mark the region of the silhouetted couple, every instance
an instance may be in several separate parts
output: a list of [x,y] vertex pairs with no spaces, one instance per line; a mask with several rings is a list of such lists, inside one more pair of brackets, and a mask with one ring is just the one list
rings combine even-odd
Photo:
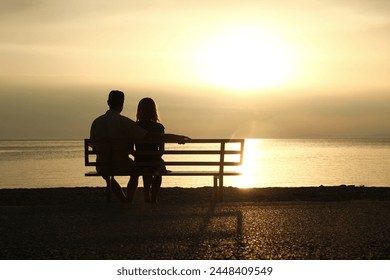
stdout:
[[[137,110],[137,123],[121,114],[124,104],[124,94],[122,91],[114,90],[109,93],[108,102],[109,110],[103,115],[95,119],[92,124],[90,132],[90,138],[95,140],[120,140],[112,143],[113,147],[108,151],[102,146],[93,148],[102,150],[97,155],[96,161],[105,163],[110,162],[111,166],[99,165],[96,167],[97,171],[102,174],[107,184],[118,198],[123,202],[132,202],[138,185],[138,176],[131,176],[127,185],[127,195],[123,192],[121,187],[114,177],[108,175],[108,169],[113,170],[117,173],[128,174],[136,169],[139,174],[148,173],[143,178],[145,192],[144,197],[144,202],[156,202],[162,179],[161,173],[166,170],[161,157],[164,149],[164,141],[176,142],[180,144],[184,144],[188,137],[180,135],[164,133],[164,126],[160,123],[156,103],[150,98],[144,98],[139,102]],[[139,155],[135,157],[135,161],[148,162],[156,162],[161,161],[161,165],[156,166],[134,167],[134,161],[128,156],[133,147],[129,147],[129,143],[125,141],[120,141],[127,139],[153,140],[160,143],[136,144],[136,150],[143,150],[160,151],[159,155]]]

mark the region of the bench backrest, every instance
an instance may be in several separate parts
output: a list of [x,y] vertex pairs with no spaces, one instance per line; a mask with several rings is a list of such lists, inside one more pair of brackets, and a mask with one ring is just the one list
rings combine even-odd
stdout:
[[[165,142],[165,148],[163,158],[168,169],[172,169],[180,171],[210,171],[218,172],[221,176],[232,167],[242,165],[243,159],[245,139],[193,139],[187,141],[183,146],[176,143],[169,142]],[[114,149],[117,144],[126,141],[129,147],[139,143],[157,143],[156,141],[134,140],[130,139],[126,140],[97,140],[85,139],[84,143],[85,157],[85,166],[96,166],[100,164],[111,164],[109,163],[96,162],[96,155],[98,152],[91,147],[98,145],[106,145],[106,149]],[[133,155],[154,155],[159,152],[147,151],[135,151],[128,151]],[[161,164],[161,162],[151,163],[140,163],[136,162],[133,164],[140,166],[148,166]],[[170,168],[170,166],[175,166],[174,168]]]

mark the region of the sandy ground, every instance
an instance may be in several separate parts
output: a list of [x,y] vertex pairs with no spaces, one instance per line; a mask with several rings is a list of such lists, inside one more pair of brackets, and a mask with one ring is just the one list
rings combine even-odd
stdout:
[[104,188],[81,188],[26,189],[22,190],[0,190],[0,259],[115,259],[294,259],[298,260],[305,259],[390,259],[390,188],[356,187],[271,188],[242,190],[233,188],[225,189],[224,203],[213,203],[212,188],[170,188],[162,189],[158,205],[142,203],[142,188],[138,192],[134,205],[123,205],[114,199],[110,204],[106,204]]

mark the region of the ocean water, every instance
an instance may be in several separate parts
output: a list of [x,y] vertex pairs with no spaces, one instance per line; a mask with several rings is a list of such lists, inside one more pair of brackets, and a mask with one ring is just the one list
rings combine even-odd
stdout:
[[[237,187],[292,187],[330,185],[341,185],[390,186],[390,139],[246,139],[244,162],[242,169],[244,176],[225,178],[225,185]],[[91,169],[84,166],[83,151],[83,140],[65,140],[61,141],[0,141],[0,188],[39,188],[62,187],[104,186],[105,182],[101,178],[85,177],[83,173]],[[210,186],[214,183],[212,177],[163,177],[163,187],[195,187]],[[127,182],[127,178],[123,177],[118,180],[124,186]]]

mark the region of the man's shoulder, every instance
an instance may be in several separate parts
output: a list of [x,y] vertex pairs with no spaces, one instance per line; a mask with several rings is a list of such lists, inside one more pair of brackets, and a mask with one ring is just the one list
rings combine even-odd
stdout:
[[115,112],[107,111],[106,113],[96,118],[93,122],[94,125],[102,125],[108,122],[109,123],[118,125],[123,126],[121,125],[126,126],[130,125],[131,126],[136,125],[136,122],[127,117]]
[[138,126],[137,123],[128,117],[122,115],[118,115],[117,118],[117,120],[121,125],[126,126]]
[[97,122],[103,120],[107,118],[106,114],[102,114],[104,115],[101,115],[95,118],[93,122]]
[[92,127],[99,126],[99,125],[104,123],[107,118],[106,114],[102,114],[104,115],[101,115],[95,118],[92,123]]
[[109,118],[113,115],[112,112],[111,113],[109,109],[108,111],[107,111],[103,114],[95,118],[95,121],[99,120],[103,120]]
[[95,121],[106,120],[114,120],[120,121],[118,120],[124,121],[128,121],[133,122],[132,120],[125,116],[124,116],[117,112],[110,110],[109,109],[106,113],[96,118]]
[[128,117],[120,114],[119,113],[118,118],[119,118],[124,121],[133,122],[134,124],[134,121]]
[[109,110],[103,115],[96,118],[92,124],[91,129],[91,137],[92,135],[96,138],[101,136],[114,138],[131,137],[142,138],[147,134],[146,130],[137,125],[134,121],[127,117],[122,115],[118,112],[116,112]]

